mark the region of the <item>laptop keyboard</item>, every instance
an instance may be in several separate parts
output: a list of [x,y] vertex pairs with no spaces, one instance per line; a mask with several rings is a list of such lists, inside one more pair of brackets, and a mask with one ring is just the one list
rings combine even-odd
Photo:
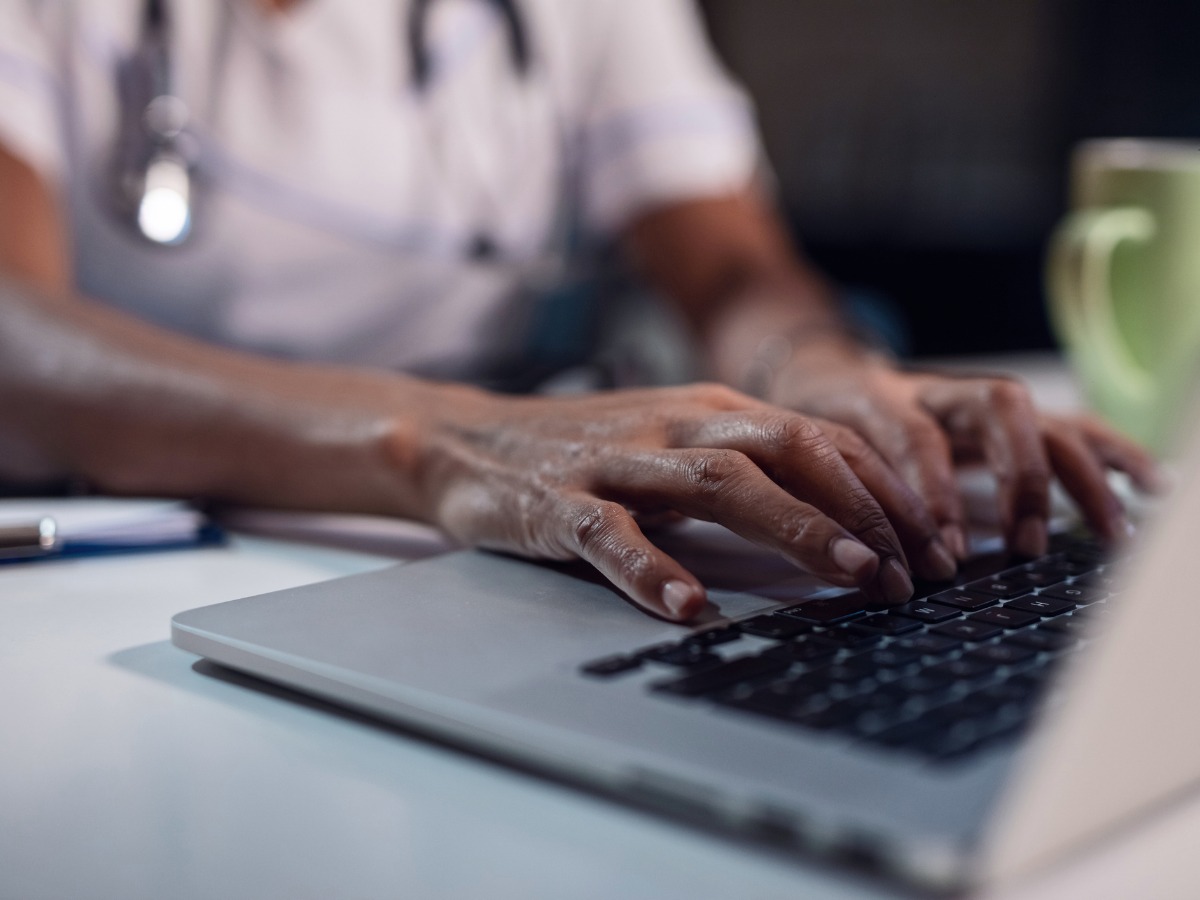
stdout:
[[954,585],[918,584],[917,599],[886,611],[864,609],[865,599],[857,594],[815,600],[693,634],[681,640],[612,655],[583,665],[580,672],[592,679],[613,679],[650,666],[663,675],[648,682],[649,690],[666,701],[695,703],[770,719],[811,731],[821,731],[932,761],[954,761],[1020,735],[1043,696],[1047,679],[1061,658],[1079,647],[1091,622],[1106,616],[1114,591],[1100,547],[1089,539],[1058,535],[1046,557],[1019,565],[999,556],[979,558],[965,565]]

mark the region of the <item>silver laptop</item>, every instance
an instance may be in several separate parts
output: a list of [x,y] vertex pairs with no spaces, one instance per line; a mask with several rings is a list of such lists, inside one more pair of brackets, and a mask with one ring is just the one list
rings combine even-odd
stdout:
[[174,644],[224,665],[621,798],[806,855],[827,854],[928,889],[949,890],[1019,878],[1200,781],[1200,669],[1193,652],[1200,627],[1200,592],[1193,585],[1194,543],[1200,531],[1200,442],[1177,492],[1125,562],[1107,564],[1090,544],[1059,536],[1048,558],[1023,564],[984,559],[980,569],[895,613],[864,610],[858,596],[825,591],[772,558],[732,542],[717,552],[706,533],[689,536],[701,549],[686,561],[724,564],[710,579],[713,608],[702,624],[685,629],[646,617],[584,568],[541,565],[481,552],[468,552],[184,612],[171,622]]

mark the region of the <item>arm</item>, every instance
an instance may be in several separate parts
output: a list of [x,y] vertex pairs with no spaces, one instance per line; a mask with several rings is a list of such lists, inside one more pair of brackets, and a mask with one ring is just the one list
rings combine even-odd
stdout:
[[1012,550],[1031,557],[1045,552],[1050,480],[1056,474],[1100,536],[1116,541],[1129,530],[1121,505],[1106,483],[1107,468],[1126,470],[1143,489],[1156,485],[1155,465],[1145,452],[1091,417],[1060,418],[1037,413],[1025,388],[1009,379],[965,378],[902,372],[883,356],[860,345],[840,323],[830,289],[793,251],[780,223],[759,192],[664,207],[639,217],[626,232],[631,253],[651,279],[683,309],[708,357],[715,377],[780,405],[852,427],[913,489],[937,524],[942,544],[960,558],[965,554],[962,505],[953,471],[955,462],[982,458],[997,476],[1001,519]]
[[704,588],[693,575],[643,537],[636,517],[668,510],[721,523],[838,585],[858,586],[884,602],[901,602],[913,592],[900,539],[876,497],[898,507],[889,517],[901,531],[928,527],[903,515],[905,487],[850,435],[832,437],[805,419],[720,386],[604,394],[573,399],[503,398],[462,386],[431,383],[388,373],[278,362],[211,346],[152,327],[64,290],[66,253],[52,196],[27,167],[0,155],[0,195],[25,198],[26,207],[0,205],[0,236],[29,221],[46,223],[37,241],[5,241],[1,260],[10,280],[0,284],[0,437],[43,473],[82,476],[108,492],[194,496],[280,507],[370,512],[411,517],[438,525],[463,542],[540,558],[585,558],[646,609],[671,619],[687,619],[704,604]]

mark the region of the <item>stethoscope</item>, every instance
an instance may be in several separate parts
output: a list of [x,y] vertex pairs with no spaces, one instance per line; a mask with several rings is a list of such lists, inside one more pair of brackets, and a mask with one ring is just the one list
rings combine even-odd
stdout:
[[[133,232],[151,244],[168,248],[184,245],[194,232],[197,198],[203,183],[197,142],[188,130],[191,111],[175,90],[172,50],[172,24],[168,0],[144,0],[138,45],[118,69],[119,119],[112,174],[114,210]],[[435,0],[412,0],[403,29],[409,52],[411,86],[419,94],[427,93],[433,82],[434,68],[428,37],[429,16]],[[515,0],[483,0],[493,5],[505,21],[513,70],[523,80],[532,70],[532,55],[526,21]],[[472,257],[485,258],[495,254],[494,241],[482,235],[474,237],[465,252]]]

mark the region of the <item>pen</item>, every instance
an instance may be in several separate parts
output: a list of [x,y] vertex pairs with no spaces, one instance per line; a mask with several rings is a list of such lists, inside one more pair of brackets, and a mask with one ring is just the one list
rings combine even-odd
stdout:
[[29,524],[0,526],[0,559],[10,559],[33,558],[48,554],[58,549],[60,543],[56,521],[51,517],[44,517],[37,521]]

